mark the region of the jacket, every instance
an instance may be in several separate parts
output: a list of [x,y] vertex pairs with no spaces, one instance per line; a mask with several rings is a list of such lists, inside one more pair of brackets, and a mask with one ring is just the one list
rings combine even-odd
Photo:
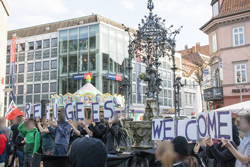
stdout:
[[0,163],[6,162],[5,161],[5,157],[7,145],[7,139],[3,133],[4,132],[0,131]]
[[54,136],[55,144],[62,145],[66,147],[68,147],[69,143],[71,128],[71,126],[67,123],[69,122],[59,122],[58,120],[58,125],[55,129],[50,126],[49,128],[48,126],[48,129],[53,136]]
[[[25,141],[24,151],[26,155],[32,155],[38,151],[40,147],[40,133],[38,131],[37,128],[32,129],[34,130],[29,131],[25,129],[24,130],[24,125],[23,123],[18,126],[18,131],[26,138]],[[35,137],[34,134],[35,132],[38,132],[38,133],[35,134]]]
[[240,141],[238,129],[237,124],[236,126],[233,122],[232,124],[233,132],[233,141],[234,141],[236,146],[239,146],[240,145]]
[[[214,167],[234,167],[235,165],[236,158],[234,156],[227,147],[221,147],[222,145],[222,143],[218,143],[210,147],[208,146],[206,147],[206,151],[208,158],[213,159],[214,159]],[[236,146],[234,142],[231,142],[231,143],[236,149]]]
[[17,149],[17,150],[22,151],[24,150],[24,146],[25,144],[21,142],[24,140],[24,136],[20,133],[19,133],[16,139]]

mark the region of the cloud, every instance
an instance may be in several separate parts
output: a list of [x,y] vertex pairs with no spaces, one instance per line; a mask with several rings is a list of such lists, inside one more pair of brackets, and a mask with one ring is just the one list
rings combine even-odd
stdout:
[[124,0],[125,1],[121,1],[121,4],[126,8],[130,10],[133,10],[135,8],[135,4],[132,2],[131,2]]

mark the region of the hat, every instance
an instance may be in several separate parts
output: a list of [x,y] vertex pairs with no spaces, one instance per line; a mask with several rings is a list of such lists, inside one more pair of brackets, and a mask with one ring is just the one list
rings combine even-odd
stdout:
[[179,136],[175,137],[172,141],[172,142],[174,146],[174,150],[179,153],[183,155],[189,156],[188,145],[188,143],[186,139],[182,136]]
[[101,140],[95,138],[89,137],[82,137],[84,138],[79,138],[74,141],[71,146],[71,150],[69,158],[71,166],[74,167],[105,167],[105,164],[106,166],[108,156],[107,155],[107,149]]

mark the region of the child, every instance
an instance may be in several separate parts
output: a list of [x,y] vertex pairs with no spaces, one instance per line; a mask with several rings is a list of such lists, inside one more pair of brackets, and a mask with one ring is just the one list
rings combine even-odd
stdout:
[[232,145],[232,144],[225,139],[223,137],[222,140],[223,146],[226,146],[236,158],[237,159],[236,163],[236,167],[250,167],[250,114],[247,114],[242,116],[240,124],[240,131],[244,133],[244,137],[242,141],[239,146],[238,151]]
[[36,154],[40,147],[40,134],[37,129],[36,127],[35,129],[35,124],[34,120],[26,118],[24,119],[24,123],[20,124],[18,128],[19,132],[25,137],[25,141],[24,154],[25,152],[24,159],[24,164],[23,162],[24,167],[30,167],[34,153]]

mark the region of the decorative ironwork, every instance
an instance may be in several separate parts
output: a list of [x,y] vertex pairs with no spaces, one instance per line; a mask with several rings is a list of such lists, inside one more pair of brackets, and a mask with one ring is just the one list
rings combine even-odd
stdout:
[[213,87],[211,88],[205,89],[204,92],[204,100],[207,101],[219,100],[223,100],[223,88],[221,87]]
[[[147,65],[147,73],[148,75],[146,81],[148,81],[148,89],[147,96],[156,100],[157,102],[157,116],[159,116],[159,92],[162,91],[161,85],[162,81],[158,72],[158,69],[161,64],[159,61],[160,58],[167,56],[173,61],[173,68],[172,68],[174,75],[174,89],[175,93],[174,95],[176,100],[177,93],[176,90],[177,86],[175,73],[177,69],[175,62],[175,52],[176,42],[175,38],[177,34],[179,34],[182,27],[176,30],[171,30],[172,26],[168,28],[165,27],[165,20],[163,20],[158,16],[153,14],[154,4],[152,0],[148,0],[147,8],[149,9],[149,16],[145,16],[145,18],[141,20],[141,24],[138,24],[138,29],[136,34],[131,35],[128,28],[124,26],[124,30],[127,31],[130,37],[129,44],[129,64],[134,57],[135,54],[137,58],[139,55],[143,61],[141,61]],[[176,102],[174,102],[176,111],[177,111]],[[128,68],[132,70],[132,69],[129,65]],[[131,82],[129,77],[129,83]]]

